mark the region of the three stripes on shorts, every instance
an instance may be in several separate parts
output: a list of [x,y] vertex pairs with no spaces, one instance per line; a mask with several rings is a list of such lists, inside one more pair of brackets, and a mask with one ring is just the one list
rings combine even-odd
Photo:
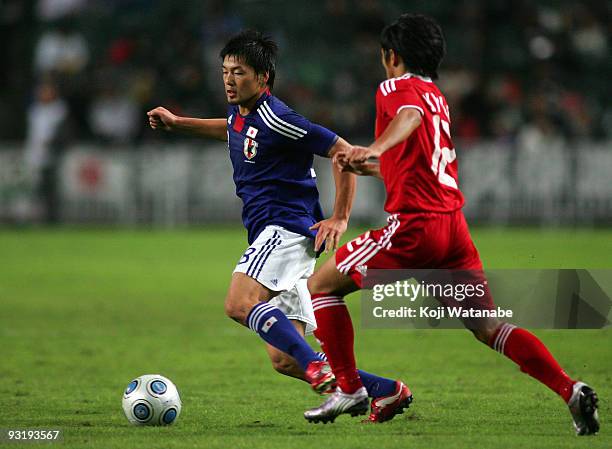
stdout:
[[247,275],[256,279],[257,279],[270,255],[276,247],[280,246],[282,241],[280,235],[278,231],[274,231],[274,234],[266,242],[261,248],[258,254],[254,256],[246,272]]
[[369,238],[353,252],[337,265],[337,269],[343,274],[348,274],[352,267],[358,267],[365,264],[383,249],[389,249],[391,246],[391,239],[399,227],[400,225],[398,214],[394,214],[388,217],[388,224],[378,241]]

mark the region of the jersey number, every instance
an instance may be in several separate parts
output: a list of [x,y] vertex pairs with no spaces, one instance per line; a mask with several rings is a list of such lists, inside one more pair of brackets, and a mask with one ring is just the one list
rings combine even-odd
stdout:
[[251,247],[246,250],[241,259],[238,263],[238,265],[243,264],[249,261],[250,256],[256,251],[256,248]]
[[433,115],[434,135],[434,142],[435,146],[433,154],[431,168],[434,174],[436,174],[440,183],[447,186],[457,189],[458,187],[456,180],[451,176],[445,172],[446,166],[451,163],[456,159],[456,154],[455,149],[450,149],[446,147],[442,148],[440,146],[440,138],[441,136],[440,123],[443,129],[450,142],[450,123],[440,118],[438,114]]
[[362,245],[368,240],[370,235],[370,231],[368,231],[363,235],[358,237],[348,242],[346,246],[349,252],[353,252],[354,248],[353,243],[357,246],[361,246]]

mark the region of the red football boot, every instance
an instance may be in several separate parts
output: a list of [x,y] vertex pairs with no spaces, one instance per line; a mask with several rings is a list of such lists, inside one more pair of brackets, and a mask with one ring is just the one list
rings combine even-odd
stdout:
[[320,394],[326,394],[331,393],[335,390],[336,384],[336,380],[334,375],[328,362],[324,361],[313,361],[308,366],[305,373],[305,377],[314,391]]
[[397,414],[402,414],[404,409],[409,407],[413,400],[412,394],[409,388],[402,382],[398,380],[396,383],[396,390],[392,395],[375,398],[371,402],[371,412],[368,421],[378,423],[390,420]]

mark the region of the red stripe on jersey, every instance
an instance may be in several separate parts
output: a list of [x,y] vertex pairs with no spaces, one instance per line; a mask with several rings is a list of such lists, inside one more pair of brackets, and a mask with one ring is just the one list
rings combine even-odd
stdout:
[[236,114],[235,120],[234,121],[233,128],[235,131],[240,133],[244,127],[245,121],[243,117],[239,114]]

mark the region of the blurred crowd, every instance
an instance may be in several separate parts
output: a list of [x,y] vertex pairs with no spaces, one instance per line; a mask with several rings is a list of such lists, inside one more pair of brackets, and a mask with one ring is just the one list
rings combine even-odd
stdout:
[[[270,34],[281,44],[275,93],[298,112],[353,139],[369,139],[373,129],[375,88],[384,76],[379,61],[379,35],[382,27],[403,11],[402,1],[328,0],[305,2],[242,0],[43,0],[5,0],[0,3],[0,36],[3,64],[0,76],[0,140],[27,141],[29,160],[44,166],[47,146],[75,141],[93,141],[125,146],[168,137],[148,130],[145,111],[162,104],[177,113],[201,117],[225,115],[226,107],[218,54],[228,36],[248,26]],[[449,101],[453,121],[452,131],[456,140],[497,139],[528,142],[540,139],[603,139],[612,137],[612,104],[608,98],[612,76],[611,40],[612,13],[610,1],[533,2],[522,0],[411,1],[410,9],[434,15],[441,24],[448,42],[448,53],[441,70],[439,84]]]

